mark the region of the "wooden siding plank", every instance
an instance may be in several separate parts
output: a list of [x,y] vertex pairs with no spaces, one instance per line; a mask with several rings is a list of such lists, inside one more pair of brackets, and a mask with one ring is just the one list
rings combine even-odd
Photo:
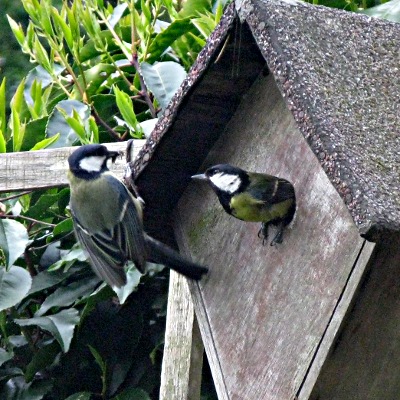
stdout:
[[258,399],[294,399],[304,379],[362,246],[363,242],[343,202],[333,187],[298,129],[273,79],[269,76],[260,78],[243,98],[241,105],[207,159],[202,169],[213,164],[228,162],[253,171],[265,172],[286,178],[294,183],[298,200],[298,210],[292,228],[285,232],[283,244],[275,247],[263,246],[257,235],[259,224],[245,223],[228,216],[222,209],[210,188],[198,183],[191,184],[180,201],[176,212],[182,226],[176,230],[179,245],[187,241],[192,258],[209,266],[211,272],[193,289],[195,308],[218,394],[221,399]]
[[400,344],[400,276],[399,272],[400,256],[400,236],[392,235],[376,245],[358,292],[357,300],[345,321],[341,330],[337,341],[321,371],[319,378],[310,397],[313,400],[400,400],[399,364]]
[[352,306],[364,274],[372,253],[375,247],[375,243],[365,241],[365,243],[357,260],[348,282],[333,315],[326,332],[324,335],[314,360],[298,395],[298,400],[308,400],[320,374],[322,366],[326,361],[330,352],[336,341],[346,315]]
[[[6,192],[39,189],[62,186],[66,186],[68,183],[66,173],[68,168],[67,159],[70,154],[77,148],[75,147],[62,148],[25,152],[5,153],[0,155],[0,192]],[[123,157],[116,160],[116,163],[111,166],[111,170],[120,177],[122,177],[125,165],[125,158]],[[126,142],[104,144],[111,149],[125,151],[126,149]],[[134,153],[135,157],[144,144],[146,140],[135,140],[134,147]]]

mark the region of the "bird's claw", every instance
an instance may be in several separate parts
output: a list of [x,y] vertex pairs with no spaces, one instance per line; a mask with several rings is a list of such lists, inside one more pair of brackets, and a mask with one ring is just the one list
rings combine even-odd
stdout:
[[[269,224],[267,223],[262,223],[260,230],[258,232],[258,237],[263,240],[262,241],[262,245],[264,246],[268,238],[268,230]],[[274,246],[278,244],[282,243],[283,235],[283,230],[284,229],[280,228],[273,239],[270,243],[270,246]]]
[[258,232],[258,236],[261,240],[262,238],[262,245],[264,246],[268,238],[268,224],[262,223],[261,226],[260,230]]
[[279,244],[282,243],[283,235],[283,231],[281,228],[277,233],[272,241],[271,240],[270,246],[275,246],[275,244]]

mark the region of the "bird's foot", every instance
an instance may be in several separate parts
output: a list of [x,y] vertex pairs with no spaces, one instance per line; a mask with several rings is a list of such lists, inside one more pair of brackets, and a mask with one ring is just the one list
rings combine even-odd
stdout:
[[275,236],[271,242],[270,244],[271,246],[275,246],[275,244],[279,244],[282,243],[283,237],[283,228],[279,228],[279,229]]
[[263,223],[262,222],[261,227],[258,233],[258,237],[262,239],[262,245],[264,246],[268,238],[268,228],[269,224],[267,223]]

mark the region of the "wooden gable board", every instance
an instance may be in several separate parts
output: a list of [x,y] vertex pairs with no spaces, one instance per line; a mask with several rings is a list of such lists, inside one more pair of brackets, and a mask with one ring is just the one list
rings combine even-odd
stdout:
[[330,183],[318,161],[299,131],[272,77],[261,76],[246,95],[236,113],[207,159],[203,167],[221,162],[244,166],[251,170],[263,171],[286,178],[294,183],[298,199],[298,208],[294,224],[285,234],[283,244],[275,247],[263,246],[257,235],[259,224],[247,223],[234,219],[224,212],[210,188],[192,183],[180,200],[176,215],[178,242],[181,248],[189,249],[193,258],[210,266],[210,273],[198,284],[192,285],[198,319],[208,357],[212,360],[213,374],[221,377],[216,382],[220,399],[291,399],[298,393],[362,249],[364,241],[361,237],[340,197]]

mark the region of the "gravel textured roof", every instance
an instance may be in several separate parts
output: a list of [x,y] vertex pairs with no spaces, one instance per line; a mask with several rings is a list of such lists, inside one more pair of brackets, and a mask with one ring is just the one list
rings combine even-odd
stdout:
[[239,14],[249,25],[263,55],[279,86],[298,125],[330,179],[344,200],[361,232],[369,239],[376,240],[381,233],[400,231],[400,24],[353,13],[291,1],[269,1],[251,0],[242,2]]
[[[195,172],[234,111],[241,97],[262,69],[264,61],[257,54],[262,54],[280,89],[301,131],[348,208],[361,233],[371,240],[377,240],[381,235],[400,231],[400,24],[352,13],[290,0],[246,0],[236,3],[244,28],[241,40],[243,49],[237,82],[243,82],[233,86],[224,78],[232,70],[231,61],[235,53],[235,26],[238,22],[232,5],[228,7],[220,24],[212,35],[181,87],[162,117],[133,167],[134,173],[139,174],[137,181],[146,201],[149,214],[160,215],[173,206],[183,191],[187,181],[180,185],[172,179],[184,170],[188,173]],[[225,107],[220,106],[231,99],[231,104]],[[151,193],[158,192],[159,202]],[[168,183],[164,187],[160,180]]]

